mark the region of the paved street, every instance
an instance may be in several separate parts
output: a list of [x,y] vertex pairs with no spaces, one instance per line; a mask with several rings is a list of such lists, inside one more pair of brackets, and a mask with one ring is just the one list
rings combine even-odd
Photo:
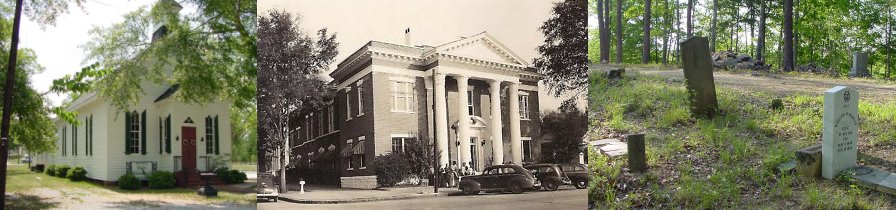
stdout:
[[334,204],[301,204],[285,202],[281,201],[276,203],[258,201],[257,209],[286,209],[290,208],[313,209],[365,209],[369,210],[376,209],[463,209],[511,209],[515,210],[534,209],[587,209],[587,189],[577,189],[567,186],[565,186],[559,190],[554,192],[540,191],[537,192],[533,191],[522,194],[515,194],[487,193],[474,196],[446,196],[430,197],[401,200],[356,203]]

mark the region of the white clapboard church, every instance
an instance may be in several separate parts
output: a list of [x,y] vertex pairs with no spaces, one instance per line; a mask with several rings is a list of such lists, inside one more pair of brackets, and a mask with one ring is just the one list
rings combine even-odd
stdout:
[[[215,160],[228,157],[231,153],[230,102],[225,100],[217,100],[202,104],[190,104],[179,101],[174,97],[180,87],[188,84],[155,84],[145,79],[141,84],[143,90],[138,103],[130,106],[125,110],[119,110],[107,99],[93,92],[82,95],[73,101],[67,110],[77,112],[77,124],[69,123],[61,119],[56,119],[56,148],[54,152],[35,155],[34,164],[64,164],[72,167],[81,166],[88,172],[87,177],[92,180],[110,184],[115,183],[121,175],[130,172],[141,178],[154,171],[174,171],[180,186],[197,185],[201,182],[198,171],[212,170]],[[153,41],[163,37],[167,30],[162,25],[153,35]]]

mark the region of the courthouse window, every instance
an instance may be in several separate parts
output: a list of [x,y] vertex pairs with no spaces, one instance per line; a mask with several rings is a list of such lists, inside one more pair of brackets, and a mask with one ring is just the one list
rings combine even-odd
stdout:
[[392,100],[393,102],[392,111],[407,112],[415,112],[415,100],[413,88],[414,87],[413,82],[403,81],[392,81]]

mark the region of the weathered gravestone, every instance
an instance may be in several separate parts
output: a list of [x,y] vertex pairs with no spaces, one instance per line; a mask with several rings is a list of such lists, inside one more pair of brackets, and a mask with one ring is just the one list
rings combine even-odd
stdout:
[[633,134],[627,136],[626,140],[628,152],[628,162],[630,171],[635,172],[641,172],[645,171],[647,167],[647,163],[645,147],[645,141],[644,134]]
[[868,71],[868,54],[864,52],[856,51],[853,55],[853,62],[851,70],[849,73],[850,78],[851,77],[866,77],[870,76],[870,75]]
[[714,83],[712,62],[707,39],[703,37],[694,36],[680,43],[680,47],[682,51],[683,70],[686,81],[686,86],[689,98],[691,111],[694,115],[700,116],[713,117],[716,113],[718,109],[718,105]]
[[857,155],[857,148],[858,112],[858,105],[859,95],[857,91],[851,88],[844,86],[837,86],[825,91],[824,100],[822,143],[822,176],[828,179],[832,179],[836,177],[840,171],[847,169],[856,165]]

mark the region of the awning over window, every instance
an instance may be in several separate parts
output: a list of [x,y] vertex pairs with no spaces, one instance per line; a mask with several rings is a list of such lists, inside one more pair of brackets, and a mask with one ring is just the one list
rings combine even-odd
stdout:
[[356,155],[360,154],[364,154],[364,148],[363,143],[361,144],[355,144],[352,150],[353,150],[353,154],[357,154]]
[[351,145],[347,145],[341,150],[340,155],[343,157],[350,157],[352,154],[352,147]]
[[323,160],[327,160],[332,159],[332,157],[334,153],[335,152],[331,150],[327,150],[327,151],[322,153],[318,153],[311,158],[311,162],[317,162]]

